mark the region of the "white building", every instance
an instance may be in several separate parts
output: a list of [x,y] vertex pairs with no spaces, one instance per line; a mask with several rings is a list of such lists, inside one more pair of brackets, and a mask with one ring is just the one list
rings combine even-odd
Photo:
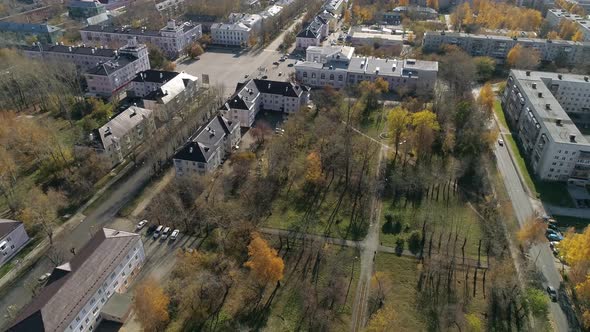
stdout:
[[231,13],[228,18],[228,23],[215,23],[211,25],[211,35],[213,44],[228,46],[233,46],[246,47],[249,43],[251,35],[256,33],[261,29],[262,23],[262,16],[257,14]]
[[155,112],[155,116],[162,121],[167,121],[177,115],[181,115],[190,108],[197,95],[200,86],[200,82],[198,78],[184,72],[170,72],[150,70],[139,73],[131,83],[130,94],[143,98],[143,107]]
[[100,311],[110,297],[115,293],[122,293],[128,290],[130,284],[139,272],[145,260],[145,254],[140,235],[111,229],[104,228],[98,231],[92,238],[70,261],[55,268],[41,292],[22,310],[8,330],[16,332],[47,331],[82,332],[95,330],[102,319]]
[[402,46],[407,39],[407,35],[393,34],[358,31],[353,31],[351,38],[351,44],[356,47],[361,46],[375,46],[377,43],[380,47],[395,46]]
[[151,44],[161,49],[168,57],[175,58],[184,53],[187,46],[194,42],[198,41],[202,35],[201,25],[188,22],[177,24],[175,20],[170,20],[165,27],[159,30],[149,30],[144,27],[136,29],[128,26],[118,27],[98,25],[93,25],[80,29],[81,38],[84,43],[94,45],[100,45],[108,47],[118,46],[126,44],[129,38],[135,37],[139,43]]
[[111,59],[104,62],[100,62],[92,68],[87,70],[84,74],[88,88],[88,95],[102,97],[107,97],[118,96],[126,91],[128,85],[135,77],[137,73],[150,69],[150,65],[147,46],[143,44],[137,44],[135,39],[130,39],[126,47],[114,52],[115,56]]
[[542,180],[557,181],[566,181],[578,184],[587,184],[590,179],[590,144],[580,131],[576,125],[590,126],[590,84],[588,76],[542,72],[534,72],[518,70],[512,70],[508,79],[505,91],[502,97],[502,105],[507,119],[523,148],[525,157],[533,169],[536,176]]
[[281,6],[275,5],[271,5],[262,12],[260,13],[260,17],[261,15],[263,19],[266,19],[271,18],[276,16],[282,11],[283,7]]
[[131,106],[112,119],[98,130],[102,145],[103,151],[111,162],[112,167],[118,164],[137,147],[152,135],[156,129],[154,119],[154,111],[135,106]]
[[234,95],[220,108],[221,113],[228,119],[232,121],[237,121],[243,127],[251,127],[257,114],[261,109],[265,110],[280,111],[289,114],[299,111],[303,107],[307,105],[309,101],[309,91],[306,87],[288,82],[273,81],[267,80],[252,79],[240,84],[239,84]]
[[[429,95],[433,93],[438,71],[438,62],[409,59],[384,59],[369,57],[363,57],[351,56],[355,48],[335,47],[325,47],[325,51],[320,51],[319,48],[311,48],[307,56],[308,61],[295,63],[296,79],[303,84],[313,87],[321,88],[328,85],[338,89],[358,84],[363,81],[374,81],[379,77],[388,82],[390,90],[400,93],[413,93],[419,95]],[[332,56],[322,56],[324,54]]]
[[239,122],[226,119],[222,116],[218,115],[200,129],[181,150],[177,152],[173,158],[176,174],[178,176],[182,176],[203,175],[216,169],[224,162],[231,153],[233,148],[237,147],[241,139],[240,126]]
[[27,234],[23,223],[17,221],[5,219],[0,219],[0,266],[7,262],[19,252],[29,241],[29,237]]
[[311,22],[299,32],[296,36],[296,48],[301,49],[306,49],[310,46],[320,46],[322,41],[329,35],[329,27],[328,23],[324,17],[318,15],[314,17],[313,21]]

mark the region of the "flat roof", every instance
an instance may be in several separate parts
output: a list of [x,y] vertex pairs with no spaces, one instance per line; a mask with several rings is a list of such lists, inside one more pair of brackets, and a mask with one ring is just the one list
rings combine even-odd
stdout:
[[[511,70],[512,77],[518,81],[520,90],[532,106],[532,110],[536,116],[538,121],[542,121],[547,130],[555,142],[588,145],[590,148],[590,144],[574,123],[547,86],[546,82],[550,83],[553,81],[584,83],[590,93],[590,83],[584,80],[584,75],[567,74],[533,71],[527,77],[527,71],[521,70]],[[571,134],[576,135],[576,143],[571,142],[569,138]],[[556,124],[558,119],[561,120],[561,125]],[[539,97],[538,93],[541,93],[543,97]],[[533,89],[533,83],[537,85]],[[550,105],[548,110],[546,105]],[[561,80],[558,76],[561,75]]]

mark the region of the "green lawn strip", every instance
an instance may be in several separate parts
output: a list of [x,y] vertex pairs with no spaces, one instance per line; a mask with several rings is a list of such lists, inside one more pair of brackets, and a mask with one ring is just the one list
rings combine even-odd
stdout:
[[494,105],[494,111],[497,117],[500,122],[504,127],[504,128],[508,130],[509,128],[503,111],[501,106],[501,102],[499,100],[495,100]]
[[37,237],[36,238],[32,238],[28,244],[19,252],[8,262],[3,265],[0,269],[0,278],[1,278],[9,272],[15,266],[15,262],[21,260],[27,255],[38,245],[41,240],[41,238]]
[[[403,201],[394,206],[389,202],[384,202],[382,210],[381,225],[386,224],[385,215],[389,213],[393,214],[395,221],[401,221],[402,225],[407,229],[398,234],[388,233],[385,232],[386,228],[381,228],[380,240],[383,245],[395,247],[396,241],[399,237],[406,239],[413,230],[421,231],[424,221],[429,229],[435,231],[433,238],[433,247],[438,245],[439,237],[441,240],[442,248],[449,238],[449,233],[451,233],[451,241],[454,245],[456,231],[458,234],[457,245],[458,251],[463,243],[464,238],[468,238],[465,248],[465,255],[469,257],[477,257],[477,248],[479,239],[482,237],[481,229],[478,218],[465,202],[461,202],[457,197],[451,197],[448,206],[443,202],[441,197],[440,202],[432,201],[426,199],[419,207],[415,208],[409,204],[405,209],[403,206]],[[404,247],[408,250],[407,241]],[[427,240],[430,239],[428,235]]]
[[[386,278],[390,287],[385,297],[385,302],[392,302],[395,309],[395,331],[426,331],[427,327],[423,317],[423,313],[419,311],[416,301],[417,297],[417,288],[419,273],[415,258],[399,257],[393,254],[381,253],[376,256],[375,263],[375,270],[381,276]],[[375,293],[375,289],[371,289],[371,293]]]
[[[271,306],[271,311],[266,325],[263,331],[295,331],[303,318],[305,308],[303,295],[301,291],[300,273],[304,262],[300,262],[294,274],[292,269],[297,259],[296,257],[292,257],[286,261],[285,270],[285,279],[282,283],[281,289],[274,300]],[[317,291],[320,292],[328,287],[330,276],[335,267],[339,274],[344,275],[349,282],[352,271],[352,280],[348,296],[345,303],[338,308],[333,308],[338,311],[339,317],[332,328],[333,331],[341,331],[349,329],[353,301],[359,274],[360,261],[356,260],[353,268],[353,262],[358,254],[354,248],[344,248],[336,245],[328,247],[324,252],[324,256],[329,256],[322,259],[317,282]],[[326,262],[330,262],[334,266],[329,266]],[[348,290],[348,282],[346,285]]]

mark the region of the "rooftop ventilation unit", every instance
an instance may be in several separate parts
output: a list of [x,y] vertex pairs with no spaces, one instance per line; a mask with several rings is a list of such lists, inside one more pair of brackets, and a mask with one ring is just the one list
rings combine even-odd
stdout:
[[532,89],[536,89],[537,87],[536,83],[532,83]]
[[569,136],[570,142],[575,143],[576,141],[576,135],[574,134],[570,134]]
[[542,92],[538,92],[538,96],[539,98],[543,98],[543,96]]
[[562,120],[563,119],[560,118],[556,119],[556,124],[557,126],[561,126],[562,124]]
[[546,104],[545,106],[546,110],[551,110],[551,104]]

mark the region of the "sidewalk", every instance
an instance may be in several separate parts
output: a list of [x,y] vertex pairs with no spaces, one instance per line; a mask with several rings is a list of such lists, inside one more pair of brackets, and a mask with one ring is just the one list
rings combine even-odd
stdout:
[[[77,209],[76,213],[69,219],[55,229],[53,237],[54,241],[58,239],[60,235],[73,229],[85,219],[84,211],[99,198],[115,183],[132,169],[134,168],[134,164],[130,163],[111,179],[90,198],[87,202]],[[49,240],[45,238],[19,262],[16,266],[0,279],[0,290],[2,290],[17,280],[19,276],[33,265],[42,257],[49,246]]]

